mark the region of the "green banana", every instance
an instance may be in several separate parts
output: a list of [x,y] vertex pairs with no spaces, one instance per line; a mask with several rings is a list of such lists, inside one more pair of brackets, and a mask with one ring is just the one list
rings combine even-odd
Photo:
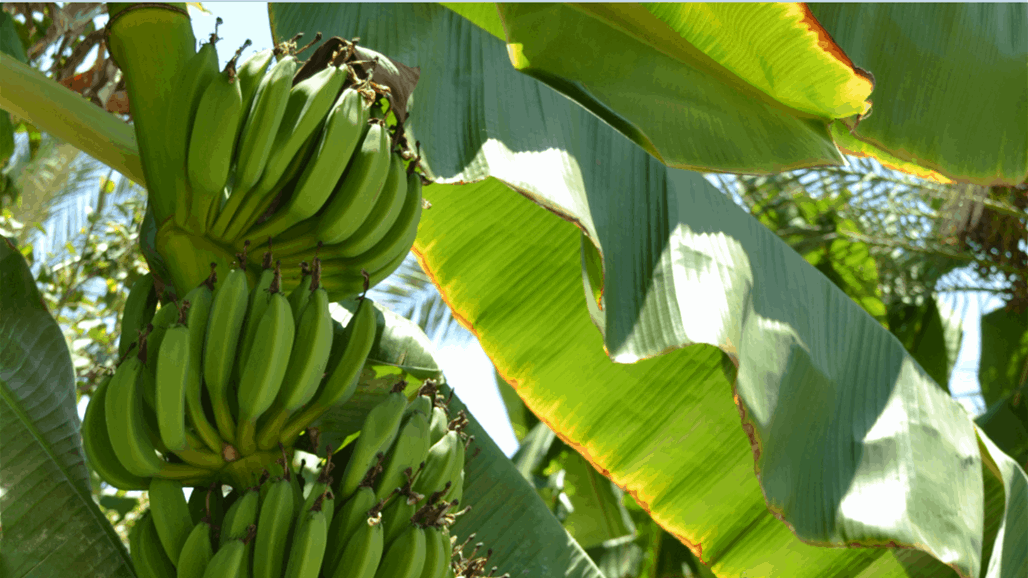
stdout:
[[[389,133],[384,124],[373,119],[359,150],[355,154],[350,167],[333,191],[319,214],[317,224],[303,235],[282,243],[281,252],[287,254],[315,246],[319,240],[327,245],[339,243],[351,236],[362,224],[371,212],[389,176],[391,159],[391,145]],[[302,223],[297,227],[310,228]]]
[[382,268],[375,270],[369,270],[369,276],[366,284],[363,275],[347,273],[322,278],[322,284],[333,300],[338,300],[351,297],[363,291],[364,286],[373,287],[388,277],[401,266],[408,256],[408,252],[404,251],[394,256],[392,261],[385,264]]
[[369,485],[362,485],[351,497],[342,504],[334,516],[329,529],[328,542],[334,546],[327,551],[325,562],[326,575],[331,575],[340,562],[348,559],[342,557],[344,546],[352,541],[360,525],[366,523],[369,516],[369,512],[376,504],[374,489]]
[[[216,34],[211,34],[211,41],[201,46],[200,50],[192,56],[176,77],[172,85],[173,94],[169,102],[174,103],[169,109],[166,119],[165,131],[167,147],[166,161],[177,165],[183,176],[187,175],[189,150],[194,124],[194,120],[197,116],[203,94],[219,74],[218,65],[219,61],[215,43],[218,39]],[[188,187],[181,187],[175,200],[175,223],[181,227],[201,231],[204,223],[198,220],[196,224],[190,223],[190,218],[198,218],[191,211],[190,204],[193,196]]]
[[425,459],[426,465],[413,487],[415,492],[429,494],[442,490],[448,481],[455,485],[459,480],[459,473],[464,464],[464,443],[459,434],[456,430],[450,430],[437,442],[431,446]]
[[408,192],[399,216],[386,235],[368,251],[354,257],[334,258],[331,247],[324,248],[326,255],[333,255],[333,258],[326,257],[323,261],[323,266],[345,271],[356,271],[362,269],[372,272],[380,270],[399,255],[406,255],[414,243],[422,210],[422,198],[420,178],[416,173],[408,180]]
[[389,395],[369,412],[365,419],[352,454],[342,475],[340,486],[340,497],[344,500],[354,493],[362,480],[374,463],[376,454],[381,451],[386,453],[397,435],[403,411],[408,403],[403,393],[402,385],[398,384]]
[[408,524],[407,528],[392,542],[388,542],[375,578],[420,578],[426,559],[426,537],[424,528]]
[[246,542],[241,539],[232,539],[222,545],[212,557],[203,574],[203,578],[234,578],[239,575],[241,570],[245,570],[245,560],[247,551]]
[[255,286],[250,292],[246,320],[242,329],[240,345],[238,351],[234,375],[238,378],[241,374],[254,341],[257,336],[259,323],[270,301],[269,289],[278,273],[277,267],[273,267],[271,250],[263,255],[261,273]]
[[325,117],[340,91],[347,76],[346,67],[331,65],[325,69],[293,86],[290,90],[287,104],[263,171],[257,184],[246,193],[245,205],[223,221],[224,213],[220,216],[216,225],[218,239],[233,240],[249,228],[260,215],[258,209],[267,205],[281,186],[285,184],[283,178],[289,166],[308,140],[313,140],[324,121]]
[[228,62],[222,73],[215,76],[204,91],[199,103],[190,137],[187,161],[187,173],[192,195],[189,212],[205,225],[213,203],[218,199],[228,180],[237,133],[244,112],[242,108],[242,94],[236,76],[235,63],[239,53]]
[[382,522],[384,530],[384,542],[388,546],[407,528],[411,525],[412,519],[422,503],[426,499],[424,495],[414,492],[411,488],[414,479],[420,474],[415,473],[407,473],[408,480],[400,490],[398,495],[382,510]]
[[179,451],[189,448],[186,436],[186,390],[192,374],[199,371],[198,362],[194,357],[190,340],[190,332],[186,325],[180,324],[172,327],[165,334],[157,360],[155,402],[155,409],[161,440],[171,451]]
[[348,170],[347,165],[354,167],[360,163],[361,154],[354,155],[354,151],[361,142],[370,116],[370,104],[364,97],[361,91],[355,88],[346,88],[329,111],[314,154],[314,161],[305,167],[287,204],[278,210],[272,218],[247,232],[247,238],[258,239],[276,235],[316,214],[329,198],[344,172]]
[[298,62],[295,56],[287,55],[271,66],[258,85],[248,112],[247,118],[242,130],[237,151],[235,181],[233,185],[233,193],[222,212],[229,217],[243,197],[258,181],[262,173],[287,106],[293,77],[298,67]]
[[151,320],[155,312],[158,301],[158,297],[154,285],[153,274],[147,273],[136,280],[131,287],[122,313],[118,351],[119,358],[124,358],[131,346],[136,343],[139,333]]
[[182,549],[191,531],[193,525],[190,514],[188,504],[184,496],[182,484],[176,481],[157,478],[153,478],[148,489],[150,504],[150,511],[153,517],[153,521],[162,545],[170,560],[178,560]]
[[274,54],[274,49],[265,49],[254,54],[237,67],[237,80],[240,86],[244,114],[248,114],[259,85],[262,81]]
[[410,403],[405,410],[403,417],[404,423],[408,420],[413,413],[417,412],[422,414],[428,420],[432,414],[433,404],[433,399],[424,393],[420,393]]
[[426,548],[425,562],[419,578],[444,578],[451,562],[452,550],[448,530],[444,527],[430,525],[425,528]]
[[286,557],[286,550],[294,519],[294,493],[289,479],[282,477],[274,481],[266,483],[267,493],[261,500],[253,563],[254,569],[253,578],[277,578],[282,575]]
[[312,270],[305,261],[300,264],[300,271],[301,279],[297,286],[289,293],[288,300],[293,311],[293,315],[299,325],[302,315],[303,310],[310,299],[311,292],[312,276]]
[[[165,334],[169,328],[178,323],[180,316],[180,308],[174,303],[168,303],[156,311],[148,327],[149,331],[146,338],[148,355],[144,361],[152,377],[156,376],[157,359]],[[145,391],[147,404],[152,408],[155,402],[153,389]]]
[[332,468],[331,460],[329,458],[326,462],[315,481],[306,488],[304,492],[306,497],[301,511],[307,511],[313,508],[314,503],[320,499],[322,503],[322,508],[325,512],[326,523],[326,527],[330,527],[335,511],[335,505],[334,494],[331,490],[330,485],[333,479],[329,474]]
[[176,572],[175,565],[161,546],[159,537],[150,511],[148,510],[136,521],[130,533],[130,555],[137,574],[149,578],[175,578]]
[[241,495],[228,509],[221,524],[220,547],[223,548],[228,542],[246,537],[250,526],[256,523],[259,509],[259,489],[251,488]]
[[81,425],[82,441],[88,464],[100,477],[106,483],[120,490],[145,490],[149,485],[149,478],[133,474],[122,464],[115,452],[107,429],[105,401],[111,377],[108,376],[102,379],[92,393]]
[[305,308],[298,325],[296,334],[285,375],[289,377],[282,385],[268,420],[258,435],[258,446],[262,449],[271,449],[278,441],[279,433],[291,414],[310,400],[316,392],[326,368],[333,341],[332,317],[329,308],[328,294],[323,289],[315,288],[314,295],[309,306]]
[[344,543],[337,543],[342,547],[334,565],[326,567],[325,575],[330,578],[374,578],[381,562],[384,545],[384,533],[379,512],[373,511],[356,526],[351,538]]
[[292,540],[284,578],[317,578],[327,546],[327,535],[326,512],[322,507],[322,501],[319,497],[314,503],[311,509],[305,512],[304,518],[300,520]]
[[367,252],[386,236],[398,219],[407,197],[407,179],[402,158],[396,153],[391,155],[388,176],[372,209],[354,233],[346,238],[337,254],[345,258],[356,257]]
[[248,362],[242,372],[238,394],[239,413],[238,417],[237,444],[244,456],[256,451],[256,421],[272,404],[278,394],[287,370],[295,334],[295,323],[286,297],[279,291],[280,276],[276,273],[275,278],[270,288],[270,301],[258,324],[257,335]]
[[177,578],[203,578],[206,569],[214,555],[212,544],[212,529],[210,521],[205,516],[194,525],[183,546],[177,562]]
[[202,401],[202,385],[204,342],[206,336],[209,316],[213,300],[213,286],[215,277],[212,266],[211,276],[203,283],[189,292],[183,300],[190,302],[186,324],[189,332],[190,354],[192,369],[189,374],[186,389],[186,406],[190,423],[204,443],[214,452],[220,454],[225,444],[221,438],[216,427],[208,420]]
[[430,439],[432,444],[438,442],[449,430],[448,426],[449,420],[448,416],[444,407],[440,406],[434,406],[432,410],[432,415],[430,425]]
[[228,398],[231,377],[241,330],[245,319],[249,291],[245,270],[245,259],[240,259],[240,267],[230,272],[217,288],[214,295],[205,341],[203,364],[204,379],[210,395],[218,429],[222,439],[230,443],[233,441],[236,428]]
[[[309,405],[288,421],[279,438],[284,445],[291,446],[303,429],[331,407],[351,397],[355,391],[357,379],[374,342],[377,328],[377,320],[373,303],[365,297],[347,326],[349,335],[341,355],[325,381]],[[342,495],[343,500],[348,496]]]
[[[164,465],[146,431],[140,385],[146,370],[139,356],[132,356],[124,361],[117,369],[108,387],[105,397],[105,414],[109,438],[117,458],[132,475],[143,477],[150,477],[158,475]],[[145,343],[140,354],[145,354]]]
[[376,485],[375,499],[382,499],[404,483],[404,470],[408,468],[417,469],[419,465],[426,460],[430,444],[428,420],[422,412],[414,412],[400,431],[393,447],[389,448],[383,467],[383,471]]

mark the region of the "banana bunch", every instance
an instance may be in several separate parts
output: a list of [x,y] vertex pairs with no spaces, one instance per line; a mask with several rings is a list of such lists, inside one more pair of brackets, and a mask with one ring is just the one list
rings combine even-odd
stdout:
[[[300,433],[327,410],[350,399],[375,338],[377,322],[372,302],[365,298],[346,327],[345,341],[334,347],[328,294],[321,285],[321,263],[317,259],[302,283],[287,296],[281,289],[281,271],[268,251],[257,284],[251,291],[243,268],[234,269],[219,283],[213,269],[209,278],[176,303],[167,303],[152,315],[112,376],[102,381],[92,395],[82,425],[83,442],[89,463],[105,482],[120,489],[146,489],[153,479],[175,480],[194,487],[220,481],[239,487],[251,483],[264,467],[278,457],[280,444],[291,449]],[[146,303],[153,284],[136,283],[128,301]],[[140,321],[125,318],[123,325],[126,331]]]
[[[300,471],[293,471],[284,448],[280,459],[268,466],[255,486],[234,489],[226,497],[215,483],[206,492],[196,487],[187,501],[181,482],[155,477],[148,484],[150,508],[131,531],[131,555],[139,577],[236,578],[440,578],[485,576],[485,559],[461,556],[464,544],[455,548],[449,529],[460,512],[453,512],[462,489],[465,441],[461,429],[467,422],[463,414],[448,422],[445,407],[429,381],[412,403],[405,399],[402,380],[366,417],[361,434],[351,449],[341,478],[333,478],[333,454],[328,452],[316,479],[303,484]],[[431,444],[433,420],[443,419],[444,436]],[[435,488],[425,495],[413,489]],[[318,446],[316,431],[312,433],[313,446]]]
[[[221,71],[217,70],[216,32],[199,50],[177,78],[174,102],[181,105],[168,112],[166,157],[181,168],[188,192],[176,198],[175,226],[232,252],[242,251],[245,243],[274,242],[285,279],[299,278],[302,264],[320,255],[326,270],[320,283],[335,300],[358,294],[367,279],[373,286],[397,269],[413,244],[422,210],[422,177],[416,170],[419,164],[390,108],[390,90],[372,81],[373,72],[357,66],[354,44],[344,41],[325,45],[305,64],[297,59],[295,39],[257,53],[237,66],[242,47]],[[189,262],[194,256],[172,254],[163,258]],[[167,245],[171,252],[188,245]],[[324,67],[314,71],[315,61]]]

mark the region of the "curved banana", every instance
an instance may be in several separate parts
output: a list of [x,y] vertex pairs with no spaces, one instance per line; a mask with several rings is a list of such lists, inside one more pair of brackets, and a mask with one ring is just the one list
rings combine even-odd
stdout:
[[193,526],[181,550],[177,563],[177,578],[203,578],[205,570],[214,555],[212,544],[212,529],[210,521],[205,517]]
[[[157,361],[160,348],[167,330],[178,322],[180,315],[180,310],[176,303],[168,303],[157,310],[150,322],[150,327],[146,339],[146,352],[144,363],[152,377],[156,376]],[[144,391],[147,403],[150,407],[154,407],[154,390]]]
[[[330,374],[307,407],[291,418],[281,433],[279,439],[285,446],[290,447],[295,441],[300,432],[327,410],[353,395],[360,372],[374,343],[377,327],[377,319],[373,304],[370,299],[365,298],[347,325],[348,338],[345,343],[342,354],[332,369]],[[341,495],[340,499],[345,499],[348,495]]]
[[[173,93],[169,101],[175,105],[169,108],[164,129],[167,145],[166,162],[177,165],[183,177],[188,174],[187,162],[193,128],[203,94],[218,74],[219,61],[215,43],[218,39],[216,34],[212,34],[210,42],[202,45],[200,49],[186,64],[176,77],[172,85]],[[195,217],[190,208],[192,194],[187,187],[183,187],[175,200],[175,223],[181,227],[201,231],[204,222],[190,223],[190,218]]]
[[[407,529],[411,526],[413,517],[427,497],[411,490],[412,480],[408,477],[408,482],[400,489],[400,493],[382,510],[382,521],[384,533],[384,541],[387,547]],[[415,479],[418,474],[414,473]]]
[[326,512],[322,507],[322,502],[319,498],[314,503],[313,507],[304,513],[304,518],[299,521],[293,537],[285,573],[281,576],[285,578],[317,578],[327,546],[327,535]]
[[259,490],[254,488],[246,491],[230,506],[225,515],[221,525],[220,548],[224,548],[231,540],[241,540],[247,536],[249,527],[257,522],[259,503]]
[[342,551],[337,557],[337,562],[332,566],[326,566],[325,575],[330,578],[374,578],[381,562],[384,548],[384,535],[380,514],[375,511],[369,513],[369,517],[363,519],[346,543],[338,543]]
[[153,478],[148,489],[150,504],[150,509],[155,527],[161,543],[170,560],[174,561],[179,559],[183,547],[191,532],[193,525],[190,514],[188,504],[184,496],[181,483],[160,478]]
[[285,375],[289,378],[284,381],[269,415],[269,419],[260,431],[257,442],[260,449],[270,449],[279,441],[279,433],[291,414],[309,401],[315,394],[324,374],[332,347],[333,337],[332,317],[329,308],[328,293],[318,287],[300,319]]
[[259,85],[263,79],[274,54],[274,49],[265,49],[252,55],[237,67],[237,78],[242,96],[243,113],[248,114]]
[[241,330],[245,319],[249,292],[245,269],[237,268],[230,272],[215,291],[206,334],[203,364],[204,379],[209,393],[219,431],[222,439],[231,443],[234,438],[236,428],[228,398],[231,377]]
[[289,479],[282,477],[266,484],[268,494],[261,499],[253,561],[253,578],[277,578],[282,575],[286,558],[289,536],[293,527],[294,515],[294,494]]
[[375,493],[370,485],[362,485],[349,499],[343,502],[334,516],[329,529],[328,542],[332,547],[328,549],[324,564],[326,575],[331,576],[334,570],[342,560],[350,560],[342,556],[344,547],[352,541],[360,525],[367,522],[370,510],[376,506]]
[[295,323],[286,297],[278,291],[279,277],[277,273],[271,287],[270,301],[257,327],[257,333],[251,353],[247,358],[247,363],[242,371],[238,393],[238,426],[236,438],[237,444],[243,455],[248,455],[256,451],[256,421],[273,404],[285,377],[295,336]]
[[337,254],[345,258],[355,257],[366,253],[387,235],[399,217],[407,197],[407,180],[402,158],[394,153],[391,157],[388,176],[372,209],[354,233],[345,239]]
[[203,368],[202,361],[204,345],[213,298],[213,287],[215,276],[212,269],[212,275],[203,283],[189,292],[183,300],[190,302],[186,324],[189,332],[190,358],[192,369],[189,373],[186,388],[186,405],[189,422],[208,448],[219,455],[225,445],[216,428],[208,419],[202,401],[202,380]]
[[[365,283],[363,276],[353,273],[345,273],[322,278],[322,283],[333,300],[338,300],[350,297],[363,291]],[[408,251],[397,254],[392,260],[377,270],[369,270],[368,287],[373,287],[387,278],[400,267],[407,257]]]
[[403,411],[408,402],[404,395],[402,385],[397,385],[387,397],[370,411],[365,419],[352,454],[342,475],[339,490],[339,499],[347,499],[355,492],[360,483],[374,463],[378,452],[387,452],[397,435]]
[[152,274],[147,273],[136,280],[130,289],[121,318],[118,352],[119,358],[125,357],[131,346],[136,343],[139,333],[150,321],[155,313],[158,300]]
[[433,405],[432,398],[422,393],[415,397],[405,409],[403,419],[405,424],[413,413],[417,412],[422,414],[428,421],[432,413]]
[[[319,214],[317,224],[312,228],[303,223],[296,226],[304,228],[304,234],[281,243],[281,253],[287,254],[313,247],[320,241],[328,245],[339,243],[351,236],[362,224],[371,212],[389,176],[391,159],[391,145],[389,133],[384,124],[373,118],[360,148],[354,155],[351,165],[337,185],[329,185],[335,188]],[[290,236],[287,231],[285,238]]]
[[404,470],[408,468],[417,469],[420,463],[426,461],[430,443],[430,434],[428,421],[423,413],[415,411],[410,416],[406,423],[402,428],[394,444],[387,453],[383,466],[383,471],[375,486],[376,490],[375,495],[376,499],[382,499],[404,483]]
[[240,377],[248,356],[258,332],[259,323],[270,301],[270,295],[269,290],[277,274],[279,274],[278,267],[272,267],[272,255],[270,251],[264,253],[261,273],[256,284],[250,292],[246,320],[242,329],[239,346],[236,357],[236,363],[233,376]]
[[441,439],[449,430],[448,426],[449,420],[448,416],[444,407],[440,406],[435,406],[432,410],[432,416],[430,424],[430,440],[433,445]]
[[137,574],[149,578],[175,578],[176,574],[175,566],[162,547],[152,516],[152,512],[148,510],[136,521],[130,533],[130,555]]
[[[222,215],[226,215],[226,225],[242,198],[259,180],[270,153],[272,144],[286,110],[293,77],[300,65],[294,55],[287,55],[271,66],[267,73],[261,78],[248,111],[247,117],[240,136],[237,152],[235,180],[232,195],[222,211]],[[216,225],[213,232],[220,233]]]
[[426,537],[424,528],[408,524],[408,528],[390,543],[388,542],[380,565],[376,574],[376,578],[419,578],[423,569],[426,557]]
[[105,413],[109,438],[116,455],[124,467],[134,475],[142,477],[153,477],[160,473],[164,464],[146,432],[146,427],[143,421],[143,402],[139,385],[146,370],[138,356],[132,356],[124,361],[117,369],[108,387],[105,397]]
[[452,554],[452,549],[448,532],[445,527],[429,526],[425,528],[426,548],[425,562],[419,578],[445,578],[446,572],[450,565]]
[[414,484],[414,491],[427,495],[442,490],[448,482],[455,484],[459,481],[457,477],[464,463],[464,443],[456,430],[450,430],[439,441],[432,445],[425,460],[426,464],[424,469]]
[[247,550],[246,543],[241,539],[232,539],[222,545],[214,555],[204,571],[203,578],[236,578],[245,568],[245,561]]
[[105,402],[107,390],[112,377],[105,377],[93,391],[82,422],[81,429],[83,446],[88,464],[100,477],[106,483],[120,490],[146,490],[149,486],[149,478],[136,475],[129,471],[120,461],[112,445],[107,428]]
[[288,300],[292,309],[294,318],[299,325],[303,310],[310,299],[311,292],[312,276],[312,270],[305,261],[300,264],[300,273],[301,279],[298,285],[292,290],[288,296]]
[[422,209],[422,195],[420,177],[415,173],[408,180],[408,193],[399,216],[386,235],[368,251],[354,257],[344,258],[336,258],[333,247],[322,247],[326,256],[323,260],[323,267],[330,267],[342,270],[357,271],[364,269],[371,272],[380,270],[399,255],[405,256],[412,246],[416,237]]
[[330,454],[328,459],[323,466],[313,484],[309,484],[309,488],[305,488],[306,497],[301,511],[306,511],[311,510],[317,501],[321,501],[321,508],[325,511],[326,527],[326,531],[331,524],[334,516],[336,503],[334,499],[334,493],[329,486],[333,480],[330,474],[332,467]]
[[187,385],[194,372],[199,372],[198,364],[194,360],[189,330],[186,325],[179,324],[172,327],[166,333],[161,346],[157,361],[155,401],[155,411],[161,440],[171,451],[179,451],[189,448],[186,436],[186,395]]
[[290,88],[285,111],[271,147],[271,151],[259,180],[246,194],[245,206],[228,217],[230,225],[219,216],[216,233],[220,239],[235,240],[243,232],[249,229],[260,215],[259,208],[266,207],[277,191],[284,183],[283,176],[305,144],[315,138],[329,110],[339,93],[347,76],[346,67],[330,66]]
[[329,111],[313,157],[314,161],[305,167],[287,204],[276,212],[268,221],[253,228],[245,234],[246,238],[259,239],[276,235],[316,214],[329,198],[345,171],[354,171],[360,162],[361,154],[353,155],[364,136],[370,114],[370,104],[357,88],[346,88]]
[[219,197],[228,179],[238,129],[242,119],[242,94],[236,76],[235,64],[238,54],[228,62],[222,73],[215,76],[204,91],[199,103],[190,136],[187,163],[187,174],[192,194],[189,212],[205,225],[211,206]]

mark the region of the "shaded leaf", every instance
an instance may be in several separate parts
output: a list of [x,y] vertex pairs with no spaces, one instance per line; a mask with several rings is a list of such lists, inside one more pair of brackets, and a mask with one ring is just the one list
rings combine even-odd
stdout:
[[[1022,3],[877,4],[873,3],[809,3],[811,13],[856,65],[875,73],[874,112],[865,120],[832,130],[836,136],[847,134],[862,144],[854,146],[841,139],[838,144],[845,149],[875,155],[888,167],[890,157],[913,163],[951,178],[983,185],[1023,183],[1028,177],[1028,67],[1028,5]],[[910,170],[909,166],[896,166],[901,170]]]
[[114,530],[94,502],[79,433],[80,422],[76,408],[75,383],[67,346],[61,331],[47,311],[24,259],[7,238],[0,239],[0,273],[5,281],[0,297],[0,440],[0,509],[3,513],[4,556],[0,559],[0,575],[10,578],[29,576],[88,576],[93,577],[134,576],[128,556]]
[[986,405],[991,406],[1004,397],[1017,391],[1022,392],[1022,397],[1028,397],[1026,389],[1028,382],[1028,315],[1016,313],[1005,308],[1000,308],[981,317],[980,327],[981,333],[981,354],[979,365],[978,378]]

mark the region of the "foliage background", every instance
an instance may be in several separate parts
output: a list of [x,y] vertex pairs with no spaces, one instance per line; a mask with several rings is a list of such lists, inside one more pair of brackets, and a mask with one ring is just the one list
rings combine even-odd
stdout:
[[[987,409],[976,383],[978,352],[975,330],[981,316],[1014,298],[1019,273],[990,262],[980,243],[946,243],[962,225],[951,218],[981,205],[981,191],[945,186],[894,173],[873,162],[851,159],[851,168],[796,172],[761,178],[708,175],[708,179],[770,227],[895,333],[911,319],[917,323],[935,293],[941,318],[964,324],[964,337],[956,367],[944,367],[951,392],[977,415]],[[15,239],[32,266],[45,300],[64,332],[74,359],[81,410],[102,372],[113,366],[118,334],[116,319],[132,282],[147,270],[136,246],[146,193],[85,155],[46,136],[27,123],[12,119],[15,147],[4,165],[0,234]],[[498,395],[471,408],[483,424],[510,423],[506,448],[522,472],[608,576],[674,576],[709,575],[684,547],[651,522],[645,512],[548,431],[495,374],[473,336],[457,324],[416,261],[411,258],[391,280],[376,290],[375,299],[422,326],[440,350],[440,360],[460,395],[471,402],[494,379]],[[107,19],[101,10],[83,5],[67,34],[52,36],[53,18],[45,9],[36,23],[14,18],[31,64],[63,82],[93,70],[94,83],[82,89],[97,104],[117,112],[119,80],[96,49],[96,33]],[[191,10],[195,35],[201,39],[212,29],[214,16],[222,16],[228,24],[221,31],[227,44],[242,44],[240,32],[268,34],[264,3],[208,4],[214,15]],[[145,504],[139,492],[113,492],[93,479],[100,504],[121,534]],[[875,275],[855,275],[855,260],[870,263]],[[251,36],[256,51],[271,41]],[[920,343],[912,337],[903,342],[913,353]],[[903,316],[911,308],[922,308],[921,315]],[[490,434],[499,441],[505,436],[498,430]]]

